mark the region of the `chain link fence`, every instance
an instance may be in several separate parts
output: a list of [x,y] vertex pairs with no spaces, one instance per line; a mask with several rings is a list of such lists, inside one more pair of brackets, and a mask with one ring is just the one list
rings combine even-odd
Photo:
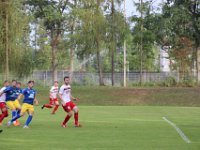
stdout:
[[[188,74],[183,73],[181,74],[177,72],[158,72],[160,73],[154,72],[146,72],[142,73],[142,77],[139,72],[128,72],[127,75],[126,80],[127,78],[127,83],[130,85],[134,83],[139,83],[141,78],[143,83],[155,83],[164,82],[167,78],[171,77],[175,79],[177,82],[191,78],[196,79],[197,75],[196,73],[192,73]],[[99,83],[99,78],[98,73],[78,72],[74,72],[72,81],[74,84],[83,85],[98,85]],[[35,71],[30,78],[37,81],[43,85],[48,85],[52,84],[52,72],[50,71]],[[123,72],[118,72],[114,74],[114,82],[116,86],[122,86],[123,84],[123,80],[124,76]],[[103,73],[103,80],[105,85],[111,85],[112,83],[112,74],[110,73]],[[69,72],[65,71],[58,71],[58,80],[59,82],[63,82],[64,75],[65,76],[69,75]]]
[[[127,77],[126,77],[128,85],[132,85],[140,82],[141,77],[143,84],[148,83],[159,83],[163,82],[167,79],[170,78],[174,78],[177,82],[193,78],[195,81],[198,73],[182,74],[181,74],[177,72],[158,72],[160,73],[154,72],[146,72],[142,73],[142,77],[139,72],[127,72]],[[73,78],[72,80],[73,84],[82,85],[99,85],[99,78],[98,73],[78,72],[74,72],[73,74]],[[27,83],[28,80],[32,80],[36,81],[37,84],[44,86],[48,86],[52,85],[52,71],[34,71],[30,76],[25,78],[19,79],[22,83]],[[118,72],[114,74],[114,80],[115,86],[122,86],[123,84],[124,75],[123,72]],[[111,85],[112,83],[112,74],[110,73],[103,73],[103,80],[105,85]],[[64,71],[58,71],[58,80],[61,84],[62,83],[64,77],[69,75],[69,73],[70,72],[62,70]],[[9,76],[8,80],[16,79],[16,77],[12,75],[13,76]],[[1,81],[5,79],[3,75],[0,75]]]

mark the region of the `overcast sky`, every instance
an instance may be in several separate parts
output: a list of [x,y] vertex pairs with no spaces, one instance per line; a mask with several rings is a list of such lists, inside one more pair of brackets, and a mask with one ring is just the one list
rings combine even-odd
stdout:
[[[126,13],[127,17],[128,17],[134,14],[137,14],[139,12],[136,12],[136,9],[134,5],[134,2],[138,2],[141,0],[125,0],[126,2]],[[144,2],[148,1],[152,1],[154,8],[158,8],[160,6],[161,2],[165,1],[163,0],[143,0]]]

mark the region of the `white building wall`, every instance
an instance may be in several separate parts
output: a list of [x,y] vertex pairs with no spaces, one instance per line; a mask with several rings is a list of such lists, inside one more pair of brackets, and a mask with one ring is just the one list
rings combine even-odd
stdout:
[[163,47],[163,50],[161,47],[160,52],[160,71],[163,72],[170,72],[170,60],[168,59],[169,57],[168,51],[168,47]]

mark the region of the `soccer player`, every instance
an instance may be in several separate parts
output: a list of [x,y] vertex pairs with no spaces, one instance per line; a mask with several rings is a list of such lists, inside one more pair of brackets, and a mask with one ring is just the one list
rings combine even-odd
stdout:
[[21,84],[21,82],[17,82],[16,87],[16,92],[15,93],[17,97],[22,93]]
[[52,112],[52,114],[56,114],[55,113],[59,106],[58,97],[57,99],[58,89],[58,81],[54,81],[54,84],[51,88],[49,94],[50,99],[50,103],[49,104],[45,104],[41,107],[43,110],[44,106],[46,108],[52,108],[54,105],[54,108]]
[[[0,109],[2,113],[0,115],[0,125],[2,125],[2,122],[4,118],[8,116],[8,111],[6,105],[6,95],[4,92],[0,97]],[[3,92],[9,85],[9,81],[5,80],[4,83],[4,87],[0,89],[0,92]]]
[[[18,82],[16,83],[15,94],[18,99],[18,96],[22,93],[21,84],[21,82]],[[20,108],[18,108],[16,112],[18,113],[16,114],[20,114],[21,109],[21,105]],[[14,125],[17,125],[15,124],[20,125],[20,123],[17,119],[16,122]],[[15,103],[18,103],[20,106],[19,100],[17,99],[16,98]]]
[[[21,104],[20,106],[18,99],[17,101],[17,96],[16,91],[17,93],[17,88],[16,86],[17,82],[16,80],[12,80],[12,86],[8,86],[3,92],[0,92],[0,94],[1,96],[4,92],[6,95],[6,104],[12,111],[12,118],[14,118],[18,112],[19,115],[21,108]],[[14,125],[16,126],[20,125],[18,121],[14,122]]]
[[22,96],[24,96],[22,108],[20,114],[16,114],[18,115],[13,118],[13,119],[9,121],[7,125],[10,126],[11,126],[12,123],[16,120],[21,117],[26,113],[24,112],[28,112],[29,115],[23,128],[29,128],[29,125],[33,117],[34,109],[33,105],[34,101],[38,106],[38,102],[36,98],[35,99],[36,95],[36,91],[33,89],[34,83],[34,81],[29,81],[28,83],[28,87],[22,90],[22,92],[18,97],[19,100]]
[[67,112],[67,114],[63,122],[62,123],[62,127],[65,128],[66,128],[66,124],[69,120],[71,118],[73,111],[74,113],[75,127],[81,127],[81,126],[78,121],[78,111],[79,111],[77,106],[71,101],[72,100],[70,99],[78,101],[76,100],[78,100],[78,98],[74,98],[71,94],[71,87],[69,83],[70,83],[70,79],[68,76],[64,77],[64,84],[60,87],[59,94],[60,99],[62,104],[62,106],[65,112]]

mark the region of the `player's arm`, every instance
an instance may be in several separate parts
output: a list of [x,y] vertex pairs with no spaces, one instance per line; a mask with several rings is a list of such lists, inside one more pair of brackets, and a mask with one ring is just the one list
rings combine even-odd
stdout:
[[23,94],[18,94],[20,95],[16,98],[19,100],[22,98]]
[[78,98],[76,98],[71,95],[71,99],[76,101],[80,99]]
[[49,96],[51,97],[53,93],[53,88],[52,86],[49,92]]
[[35,97],[34,101],[36,105],[39,105],[39,102]]
[[5,88],[3,91],[0,91],[0,96],[5,93],[9,91],[10,91],[10,87]]
[[60,93],[58,93],[59,98],[62,104],[65,105],[65,103],[63,99],[62,98],[62,94]]

